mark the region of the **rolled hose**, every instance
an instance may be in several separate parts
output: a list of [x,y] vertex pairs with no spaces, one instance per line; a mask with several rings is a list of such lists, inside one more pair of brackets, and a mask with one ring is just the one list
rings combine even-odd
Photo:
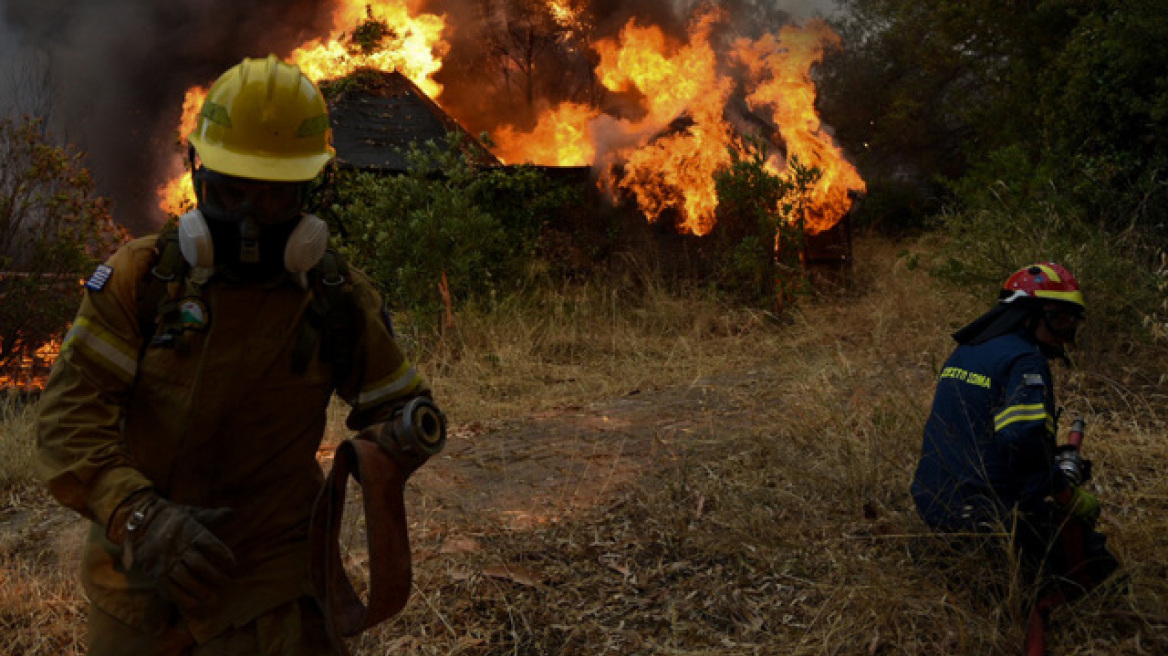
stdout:
[[417,397],[408,402],[384,427],[378,441],[387,452],[403,461],[405,465],[415,467],[443,450],[446,440],[446,420],[444,415],[433,401],[425,397]]

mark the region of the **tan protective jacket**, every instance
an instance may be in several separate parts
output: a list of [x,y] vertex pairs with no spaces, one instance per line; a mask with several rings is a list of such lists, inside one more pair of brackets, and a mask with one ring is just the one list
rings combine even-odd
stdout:
[[[136,295],[152,263],[155,236],[125,244],[106,264],[112,270],[92,279],[42,398],[38,423],[38,462],[52,495],[93,522],[84,553],[83,585],[91,602],[133,627],[150,631],[178,620],[176,607],[159,597],[151,581],[121,566],[121,549],[106,538],[105,527],[118,504],[134,491],[149,487],[173,502],[209,508],[234,508],[231,522],[212,530],[235,554],[240,566],[216,608],[182,619],[201,643],[230,626],[240,626],[267,610],[309,592],[307,531],[312,504],[324,478],[315,457],[326,426],[326,412],[333,389],[330,364],[312,356],[305,374],[293,373],[291,360],[313,292],[291,275],[266,285],[235,286],[212,277],[201,285],[194,282],[210,272],[197,269],[169,290],[182,302],[184,331],[190,350],[142,344]],[[336,391],[353,408],[346,422],[354,430],[388,419],[394,405],[429,390],[393,339],[379,296],[365,277],[353,271],[349,276],[358,313],[352,367]]]

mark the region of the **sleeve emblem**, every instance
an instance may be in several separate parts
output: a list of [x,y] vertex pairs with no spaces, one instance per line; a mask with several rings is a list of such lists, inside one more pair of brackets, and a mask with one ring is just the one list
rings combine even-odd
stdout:
[[85,283],[85,287],[90,290],[96,292],[101,291],[108,282],[113,273],[113,268],[105,264],[99,264],[95,271]]

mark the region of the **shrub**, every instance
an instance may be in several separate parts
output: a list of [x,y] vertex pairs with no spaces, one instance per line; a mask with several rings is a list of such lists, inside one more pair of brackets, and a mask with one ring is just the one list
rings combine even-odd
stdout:
[[944,212],[938,218],[944,244],[932,270],[942,279],[991,300],[1004,280],[1019,267],[1038,261],[1055,261],[1069,268],[1080,281],[1089,310],[1085,334],[1132,335],[1155,336],[1155,327],[1164,325],[1166,313],[1162,300],[1163,275],[1157,275],[1153,250],[1144,234],[1133,226],[1119,231],[1085,219],[1066,204],[1052,187],[1023,186],[1022,191],[1001,180],[986,187],[969,209]]
[[94,194],[92,180],[82,164],[82,154],[70,148],[53,145],[38,119],[0,119],[0,273],[0,341],[0,368],[13,356],[46,342],[61,331],[76,309],[80,287],[76,282],[128,238],[124,230],[112,222],[108,201]]
[[332,214],[344,236],[342,250],[346,257],[375,281],[395,308],[408,310],[431,321],[439,315],[447,295],[452,304],[486,300],[523,288],[538,271],[535,260],[541,227],[549,215],[568,202],[571,192],[551,182],[534,167],[484,168],[476,164],[454,136],[444,145],[413,146],[407,155],[410,172],[399,176],[380,176],[370,173],[349,174],[341,178]]

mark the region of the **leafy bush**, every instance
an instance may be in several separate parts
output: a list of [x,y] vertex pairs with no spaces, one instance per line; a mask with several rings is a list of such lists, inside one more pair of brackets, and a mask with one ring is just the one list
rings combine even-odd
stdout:
[[1150,246],[1140,229],[1114,230],[1080,216],[1052,187],[1018,189],[1001,180],[986,187],[971,209],[947,211],[937,218],[945,242],[933,270],[942,279],[992,300],[1005,279],[1023,265],[1041,261],[1054,261],[1067,267],[1080,280],[1088,307],[1086,334],[1133,335],[1164,325],[1168,312],[1162,301],[1164,276],[1158,275]]
[[94,195],[92,180],[82,164],[82,153],[53,145],[38,119],[0,119],[0,273],[0,355],[0,367],[17,354],[37,347],[61,332],[75,310],[80,289],[78,281],[128,237],[122,228],[113,223],[107,200]]
[[540,271],[536,258],[541,228],[548,217],[569,202],[572,192],[550,181],[534,167],[484,168],[477,165],[454,136],[444,145],[413,146],[407,155],[410,172],[400,176],[380,176],[368,172],[342,175],[332,213],[338,229],[345,237],[342,251],[351,262],[372,277],[392,305],[433,321],[443,307],[447,293],[452,305],[485,300],[520,289]]

